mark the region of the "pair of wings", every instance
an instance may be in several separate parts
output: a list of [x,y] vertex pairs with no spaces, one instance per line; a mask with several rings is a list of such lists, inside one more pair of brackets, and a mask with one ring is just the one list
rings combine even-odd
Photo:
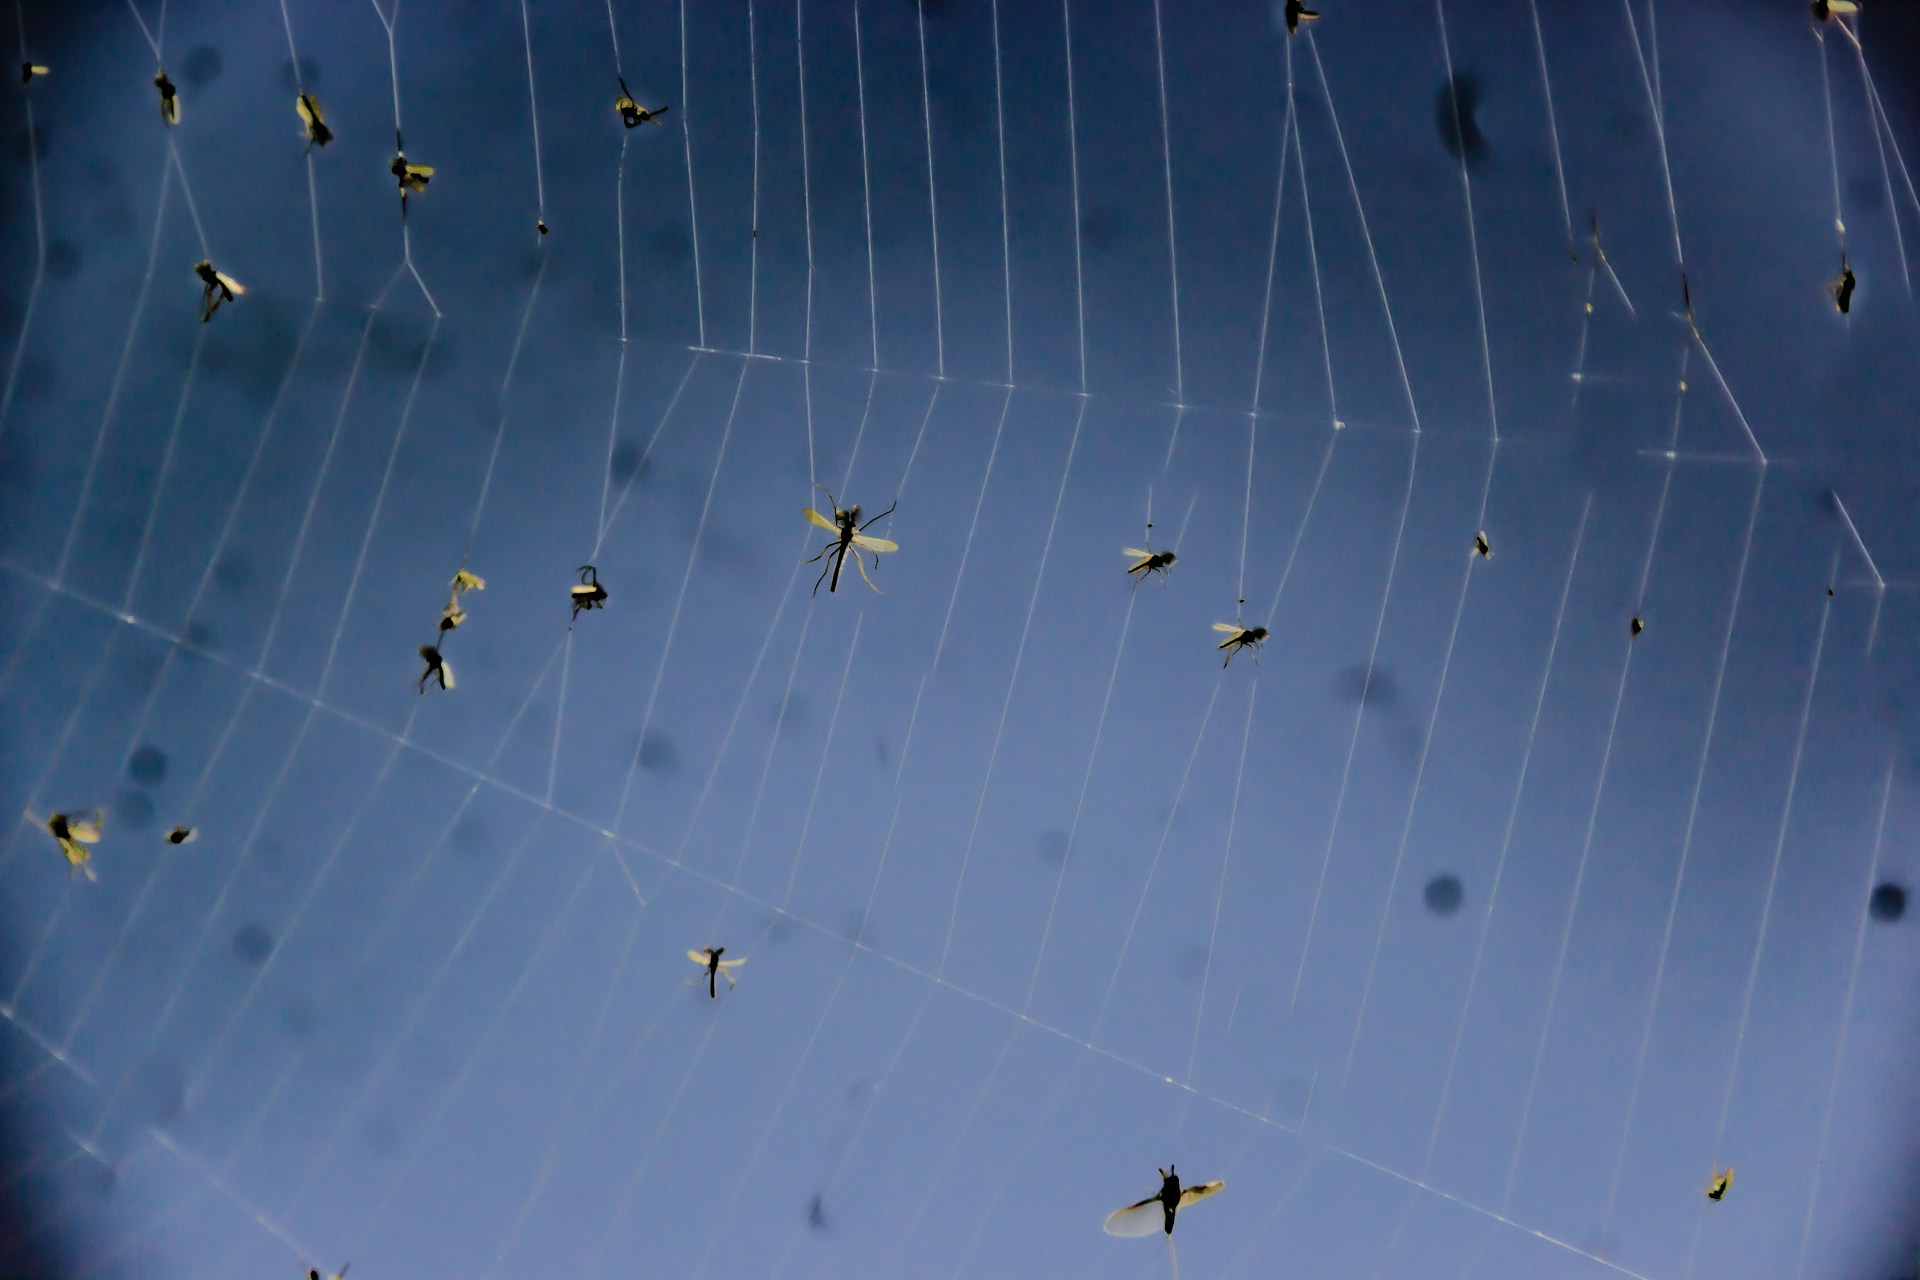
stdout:
[[213,273],[218,285],[236,297],[246,293],[246,288],[231,277],[214,268]]
[[304,124],[307,138],[322,145],[331,139],[331,131],[324,121],[319,100],[314,95],[303,93],[296,97],[296,110]]
[[1227,636],[1216,648],[1224,649],[1236,644],[1252,643],[1252,629],[1235,624],[1217,622],[1212,625],[1212,629]]
[[1129,566],[1127,572],[1131,573],[1140,571],[1149,567],[1160,553],[1156,553],[1150,550],[1137,548],[1124,548],[1122,554],[1135,558],[1135,562]]
[[[1103,1228],[1106,1233],[1117,1237],[1136,1238],[1151,1235],[1165,1230],[1165,1216],[1161,1198],[1155,1196],[1116,1211],[1107,1217]],[[1222,1190],[1225,1182],[1217,1180],[1212,1182],[1184,1187],[1176,1208],[1177,1212]]]
[[[699,965],[706,966],[710,963],[710,953],[706,951],[690,949],[686,953],[688,958]],[[748,957],[740,957],[731,959],[722,959],[719,963],[719,967],[723,969],[735,968],[745,963]]]
[[103,817],[97,809],[74,814],[65,815],[68,835],[74,841],[88,845],[97,844],[102,837],[103,825]]
[[[889,539],[876,537],[856,532],[851,539],[853,544],[866,550],[878,553],[890,553],[898,550],[897,543]],[[811,507],[806,507],[803,512],[809,522],[836,535],[840,535],[840,526]]]

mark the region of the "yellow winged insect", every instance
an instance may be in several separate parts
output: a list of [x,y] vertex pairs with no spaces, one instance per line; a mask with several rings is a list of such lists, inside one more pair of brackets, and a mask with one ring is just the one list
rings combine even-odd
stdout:
[[157,90],[161,115],[165,123],[170,126],[177,124],[180,117],[180,109],[176,87],[162,68],[151,81]]
[[1213,630],[1226,636],[1216,645],[1217,649],[1226,653],[1223,669],[1229,664],[1236,653],[1244,649],[1254,652],[1256,657],[1260,646],[1270,634],[1265,626],[1247,627],[1238,623],[1217,622],[1211,625]]
[[1171,550],[1156,552],[1149,548],[1128,547],[1122,552],[1133,560],[1126,572],[1135,578],[1135,588],[1150,575],[1159,574],[1164,585],[1171,567],[1178,559],[1177,554]]
[[424,192],[435,173],[434,167],[408,161],[403,152],[397,152],[389,164],[390,173],[396,178],[404,203],[407,194]]
[[196,264],[194,269],[197,277],[203,282],[202,323],[207,322],[223,302],[229,302],[246,292],[246,288],[231,277],[216,269],[209,260],[203,259]]
[[614,105],[625,127],[631,129],[646,123],[661,124],[659,117],[670,111],[670,104],[654,108],[646,108],[638,104],[624,83],[624,79],[620,78],[621,93]]
[[860,552],[873,554],[877,571],[879,554],[898,551],[898,545],[891,540],[870,535],[864,532],[870,525],[892,514],[897,506],[897,501],[884,511],[861,523],[862,508],[857,504],[849,508],[840,508],[833,494],[822,486],[815,485],[828,496],[833,515],[831,520],[810,506],[803,509],[803,514],[810,523],[835,534],[835,539],[824,546],[820,552],[801,563],[811,563],[827,560],[812,591],[817,596],[818,586],[831,575],[830,592],[835,592],[844,562],[850,550],[862,578],[876,594],[882,594],[867,575]]
[[21,65],[22,79],[23,84],[30,83],[35,77],[44,77],[50,75],[50,68],[44,65],[23,61]]
[[97,882],[97,877],[88,864],[91,857],[91,846],[99,842],[103,834],[104,818],[98,809],[72,812],[55,812],[43,821],[28,812],[26,817],[41,824],[48,833],[53,836],[74,873]]
[[436,680],[443,691],[451,691],[456,686],[452,670],[436,646],[423,645],[418,647],[418,653],[425,663],[425,669],[418,682],[417,692],[423,694],[430,680]]
[[587,564],[579,567],[580,581],[569,588],[569,595],[572,612],[570,627],[580,612],[604,608],[604,604],[609,597],[606,588],[599,583],[595,566]]
[[296,98],[296,111],[303,123],[303,135],[309,144],[324,147],[333,140],[334,134],[324,120],[321,105],[317,97],[308,93],[299,93]]
[[163,838],[167,843],[178,846],[190,843],[198,838],[198,832],[195,828],[184,826],[176,826],[168,831]]
[[731,990],[737,983],[732,970],[746,963],[746,957],[723,959],[725,947],[713,948],[689,949],[686,953],[688,958],[705,969],[705,975],[709,988],[710,999],[717,996],[716,977],[725,977]]
[[1102,1227],[1108,1235],[1133,1238],[1151,1235],[1157,1230],[1169,1236],[1173,1233],[1177,1215],[1183,1209],[1222,1190],[1225,1182],[1217,1180],[1200,1184],[1183,1186],[1173,1165],[1159,1171],[1163,1187],[1154,1195],[1118,1210],[1108,1216]]
[[1723,1172],[1715,1165],[1711,1178],[1704,1191],[1705,1196],[1710,1200],[1717,1202],[1723,1199],[1731,1184],[1734,1174],[1733,1166],[1728,1166]]
[[1828,290],[1839,313],[1843,315],[1848,315],[1856,285],[1856,278],[1843,251],[1840,274],[1829,283]]

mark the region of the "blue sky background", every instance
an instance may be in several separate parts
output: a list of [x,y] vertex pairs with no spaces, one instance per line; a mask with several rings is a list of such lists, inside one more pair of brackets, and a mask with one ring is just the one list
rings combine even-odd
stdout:
[[[1259,3],[857,3],[115,4],[20,4],[22,53],[54,73],[4,97],[7,364],[0,410],[0,788],[11,811],[107,810],[89,884],[25,816],[0,850],[3,1269],[17,1275],[412,1276],[1167,1274],[1165,1245],[1102,1236],[1105,1213],[1154,1189],[1157,1164],[1229,1184],[1177,1233],[1185,1275],[1466,1276],[1911,1275],[1916,1236],[1914,921],[1869,914],[1876,885],[1913,886],[1920,776],[1913,257],[1920,253],[1913,17],[1888,4],[1817,41],[1802,6],[1341,3],[1294,40]],[[877,585],[810,596],[814,482],[889,518]],[[450,576],[464,564],[488,581],[445,648],[457,689],[413,692]],[[737,990],[707,1001],[683,952],[714,944],[748,957]],[[388,168],[395,124],[433,182],[400,213]],[[1273,636],[1222,671],[1209,624],[1239,616]],[[1129,591],[1123,546],[1177,548],[1171,580]],[[611,599],[568,631],[562,591],[591,560]],[[203,256],[249,290],[198,325]],[[293,98],[318,94],[337,141],[303,150]],[[612,109],[619,73],[665,125],[626,131]],[[1823,293],[1844,249],[1860,283],[1848,318]],[[180,125],[157,118],[155,62],[180,86]],[[1719,1205],[1699,1191],[1728,1162],[1739,1174]]]

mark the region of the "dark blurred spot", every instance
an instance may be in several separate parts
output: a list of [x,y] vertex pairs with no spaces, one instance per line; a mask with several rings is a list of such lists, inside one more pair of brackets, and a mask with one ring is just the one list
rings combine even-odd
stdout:
[[1377,664],[1371,667],[1364,663],[1357,663],[1343,670],[1338,677],[1338,686],[1344,699],[1350,703],[1363,702],[1370,706],[1385,708],[1397,705],[1399,698],[1397,683],[1389,669]]
[[1898,921],[1903,917],[1906,908],[1907,894],[1903,887],[1893,882],[1885,882],[1876,887],[1870,896],[1869,913],[1874,920],[1887,923]]
[[251,566],[243,556],[232,554],[220,559],[214,566],[213,577],[215,584],[225,593],[237,595],[243,593],[253,584],[254,578]]
[[264,927],[253,923],[239,928],[232,937],[232,945],[235,956],[244,964],[250,967],[257,967],[265,962],[275,948],[272,934]]
[[[214,324],[205,329],[200,368],[219,382],[236,386],[263,409],[275,401],[298,346],[296,325],[282,302],[268,295],[249,295],[245,312],[235,311],[235,322]],[[185,362],[190,346],[189,337],[175,335]],[[411,376],[412,365],[405,372]]]
[[874,750],[877,763],[885,768],[890,762],[890,751],[887,741],[883,735],[876,735],[874,741]]
[[1450,917],[1460,909],[1464,898],[1463,886],[1458,878],[1450,874],[1440,874],[1429,880],[1423,892],[1423,899],[1428,910],[1438,917]]
[[812,704],[803,693],[794,692],[787,695],[783,703],[776,705],[773,712],[773,719],[778,737],[786,737],[803,732],[811,726],[814,714]]
[[1442,84],[1436,94],[1435,115],[1443,144],[1451,156],[1476,164],[1485,158],[1487,145],[1474,116],[1482,99],[1478,80],[1468,71],[1455,72],[1451,80]]
[[34,401],[44,398],[59,382],[58,376],[52,364],[38,357],[29,356],[22,360],[16,383],[16,398],[25,401]]
[[196,87],[204,87],[220,76],[224,61],[218,50],[208,45],[199,45],[190,50],[181,66],[182,74],[187,83]]
[[479,818],[471,814],[465,814],[454,823],[449,835],[449,840],[455,852],[467,856],[480,856],[492,851],[495,843],[490,827]]
[[1050,866],[1058,867],[1064,864],[1069,850],[1070,834],[1066,829],[1052,828],[1042,832],[1038,839],[1037,851],[1040,860]]
[[856,1106],[863,1104],[873,1088],[873,1081],[863,1078],[854,1081],[847,1090],[846,1098],[849,1105]]
[[118,1172],[111,1164],[96,1160],[89,1159],[86,1180],[88,1190],[97,1198],[104,1198],[111,1195],[118,1185]]
[[214,643],[214,634],[209,626],[201,621],[189,621],[183,629],[179,638],[179,643],[185,655],[198,658],[199,654],[193,651],[211,651]]
[[367,342],[368,361],[384,372],[406,379],[408,384],[417,376],[423,381],[435,379],[448,371],[452,364],[445,328],[435,334],[429,317],[390,308],[381,313],[384,319],[375,323]]
[[400,1130],[395,1122],[383,1115],[372,1115],[359,1128],[360,1140],[367,1150],[377,1155],[388,1155],[398,1147],[401,1135]]
[[178,1062],[163,1055],[156,1055],[143,1061],[130,1077],[129,1092],[132,1113],[145,1123],[164,1128],[178,1118],[184,1109],[186,1100],[184,1069]]
[[132,752],[126,765],[128,776],[137,784],[148,787],[156,786],[164,780],[168,771],[169,763],[168,756],[159,748],[150,743],[141,745]]
[[1642,142],[1653,136],[1646,114],[1641,111],[1616,107],[1606,112],[1603,121],[1603,129],[1614,142]]
[[1857,174],[1847,179],[1845,207],[1852,213],[1861,214],[1875,213],[1885,208],[1886,199],[1885,186],[1880,179],[1863,174]]
[[656,229],[648,239],[648,248],[651,255],[668,265],[678,266],[689,261],[692,255],[692,239],[686,227],[682,224],[674,223]]
[[616,444],[610,456],[609,465],[609,478],[614,485],[625,485],[631,482],[644,483],[653,470],[654,463],[637,443],[622,440]]
[[769,941],[775,943],[783,943],[791,939],[795,926],[792,917],[783,912],[772,917],[766,931]]
[[280,1012],[281,1023],[289,1035],[296,1038],[303,1038],[311,1032],[315,1023],[315,1009],[311,997],[304,993],[298,993],[288,998],[282,1006]]
[[155,812],[154,803],[146,791],[135,788],[128,788],[118,792],[112,808],[113,824],[131,830],[144,830],[152,824]]
[[720,570],[749,575],[761,568],[766,559],[758,543],[736,535],[714,524],[710,524],[699,534],[698,553],[702,561]]
[[294,59],[284,60],[282,64],[282,80],[285,91],[291,95],[303,91],[314,92],[318,89],[321,78],[320,65],[308,55],[299,55],[297,68]]
[[1124,216],[1116,207],[1097,205],[1083,212],[1079,226],[1082,242],[1086,249],[1098,252],[1110,250],[1118,246],[1125,234],[1127,226]]
[[816,1192],[810,1200],[807,1213],[807,1223],[811,1230],[818,1231],[826,1231],[831,1228],[823,1206],[823,1193]]
[[48,245],[45,262],[47,274],[57,280],[68,280],[78,272],[82,261],[82,251],[71,241],[64,239],[55,239]]
[[1206,947],[1191,942],[1178,947],[1175,956],[1175,968],[1178,977],[1189,982],[1198,982],[1205,976],[1208,963],[1208,951]]
[[639,762],[642,768],[653,772],[670,773],[679,769],[681,761],[680,753],[670,736],[661,730],[649,730],[641,740],[638,755]]
[[27,130],[23,128],[16,133],[14,147],[15,159],[23,165],[31,163],[36,156],[44,161],[49,153],[49,136],[45,127],[36,123],[30,137]]

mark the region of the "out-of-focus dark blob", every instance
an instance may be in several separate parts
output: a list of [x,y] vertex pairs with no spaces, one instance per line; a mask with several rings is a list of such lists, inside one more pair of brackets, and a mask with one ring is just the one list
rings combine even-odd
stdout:
[[1364,701],[1369,706],[1383,708],[1397,705],[1399,698],[1397,682],[1389,669],[1379,664],[1357,663],[1344,669],[1338,677],[1338,687],[1344,701],[1351,703]]
[[1423,900],[1429,912],[1438,917],[1450,917],[1458,912],[1464,901],[1464,891],[1460,880],[1452,874],[1439,874],[1429,880],[1423,891]]
[[654,465],[639,445],[631,441],[620,441],[615,446],[609,459],[609,477],[614,484],[623,485],[636,481],[644,483],[652,471]]
[[316,91],[320,86],[322,73],[320,65],[311,57],[303,54],[298,57],[297,66],[293,58],[282,61],[282,82],[286,91],[292,93]]
[[678,769],[681,763],[681,756],[672,738],[664,730],[649,730],[640,741],[638,755],[641,767],[651,772],[662,773],[672,773]]
[[265,962],[274,949],[274,941],[271,933],[262,925],[250,924],[242,927],[233,934],[232,944],[235,955],[240,961],[250,967],[257,967]]
[[1883,882],[1872,891],[1869,902],[1869,914],[1872,919],[1885,923],[1893,923],[1903,918],[1907,902],[1907,893],[1904,887],[1894,882]]
[[1059,867],[1065,862],[1068,853],[1070,834],[1066,829],[1054,828],[1042,832],[1039,837],[1037,850],[1040,860],[1048,866]]
[[182,65],[183,78],[191,85],[197,88],[206,86],[219,77],[223,68],[223,57],[217,49],[209,45],[199,45],[189,51]]
[[82,250],[70,240],[56,239],[49,243],[45,263],[48,276],[58,280],[68,280],[78,272],[83,259]]
[[823,1200],[823,1193],[815,1192],[809,1203],[807,1217],[808,1226],[815,1231],[824,1232],[830,1230],[830,1223],[824,1211]]
[[122,789],[116,797],[110,814],[116,826],[132,830],[143,830],[153,823],[155,811],[154,802],[146,791],[135,788]]
[[136,783],[145,787],[157,786],[165,779],[170,762],[164,751],[150,743],[139,746],[130,756],[126,765],[128,776]]
[[1458,71],[1437,90],[1435,108],[1436,122],[1443,144],[1450,155],[1476,167],[1487,158],[1489,148],[1475,118],[1482,94],[1478,81],[1470,72]]
[[813,723],[815,718],[813,704],[804,694],[796,691],[787,695],[783,701],[775,705],[773,716],[778,736],[782,738],[805,732]]
[[236,553],[224,556],[214,565],[213,578],[215,583],[224,593],[236,595],[243,594],[252,586],[254,579],[253,570],[245,557]]

